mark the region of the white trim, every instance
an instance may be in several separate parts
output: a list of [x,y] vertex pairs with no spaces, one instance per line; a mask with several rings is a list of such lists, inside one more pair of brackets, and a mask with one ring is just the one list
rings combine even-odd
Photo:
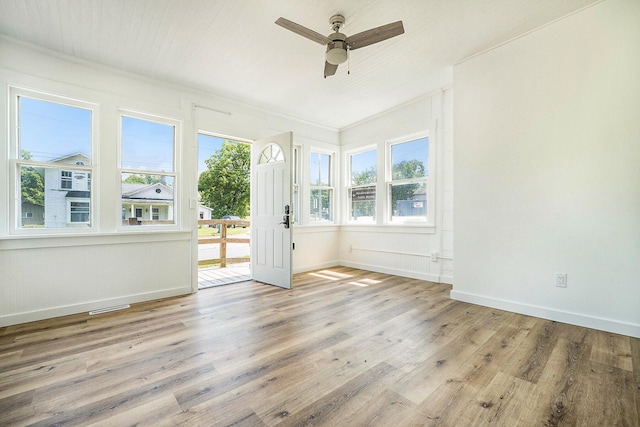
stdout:
[[[119,178],[118,186],[119,194],[119,203],[115,204],[115,218],[118,218],[116,229],[120,232],[136,232],[140,228],[152,230],[179,230],[182,222],[182,192],[179,188],[182,169],[182,161],[181,157],[182,147],[183,120],[121,107],[117,107],[116,111],[117,117],[117,174]],[[140,174],[165,176],[173,178],[173,197],[172,201],[173,209],[173,224],[146,225],[142,227],[135,227],[123,225],[121,218],[123,205],[122,192],[122,174]],[[122,140],[123,129],[122,124],[124,117],[161,124],[173,127],[173,158],[172,171],[159,171],[143,169],[124,168],[122,163],[123,159]]]
[[132,232],[110,233],[87,233],[88,228],[84,228],[86,234],[48,234],[12,236],[4,236],[0,237],[0,252],[4,250],[54,248],[122,244],[131,244],[155,242],[165,242],[191,240],[191,231],[183,231],[156,230],[145,227],[140,230]]
[[435,234],[436,230],[435,227],[422,224],[410,224],[412,223],[398,224],[393,223],[391,224],[384,224],[380,225],[374,224],[353,224],[343,225],[340,227],[341,231],[349,232],[368,233],[366,234],[375,233],[411,234],[413,235],[422,234]]
[[521,303],[513,301],[489,297],[472,293],[452,290],[450,294],[451,299],[512,312],[565,323],[610,332],[638,338],[640,338],[640,325],[636,324],[621,322],[616,320],[603,318],[546,307]]
[[[319,224],[324,225],[339,224],[339,213],[336,208],[337,204],[337,177],[339,162],[337,153],[333,150],[329,150],[311,146],[309,149],[307,157],[309,167],[306,172],[307,191],[307,202],[311,202],[311,191],[316,190],[328,190],[330,193],[330,220],[319,219],[315,221],[311,220],[311,212],[310,203],[306,203],[308,208],[304,223],[309,224]],[[325,155],[329,156],[329,168],[328,175],[329,185],[312,185],[310,176],[311,168],[311,156],[314,154]]]
[[[100,114],[99,103],[59,94],[52,91],[43,91],[7,83],[8,141],[7,139],[9,174],[8,182],[9,186],[8,220],[9,224],[7,231],[9,235],[22,236],[49,234],[60,235],[93,232],[97,230],[96,213],[99,209],[99,170],[99,126]],[[90,130],[89,153],[80,153],[90,158],[89,165],[61,164],[56,162],[67,157],[65,156],[43,161],[29,161],[20,159],[20,153],[23,148],[19,140],[19,97],[50,103],[88,111],[90,115]],[[66,220],[66,224],[87,224],[87,227],[51,227],[37,228],[21,227],[21,192],[20,169],[23,165],[48,169],[59,169],[57,184],[62,191],[62,184],[61,171],[86,170],[91,176],[91,182],[96,190],[90,188],[90,220],[86,223],[70,223],[68,211]],[[73,190],[73,183],[72,187],[64,190]]]
[[303,267],[297,268],[293,268],[292,272],[295,274],[303,273],[321,269],[336,267],[341,265],[340,261],[336,260],[332,260],[317,264],[307,265]]
[[[435,140],[435,130],[425,130],[423,131],[385,141],[384,162],[384,192],[383,194],[385,207],[385,211],[379,217],[382,222],[386,224],[409,224],[413,223],[417,225],[430,226],[434,226],[435,222],[434,217],[436,213],[435,208],[435,182],[432,182],[431,174],[435,172],[435,151],[434,146]],[[426,170],[427,174],[422,177],[401,179],[396,181],[393,181],[392,146],[415,141],[424,138],[428,141],[427,161]],[[425,214],[424,220],[420,219],[409,220],[393,219],[391,200],[392,200],[392,185],[401,185],[424,182],[426,188],[427,210]],[[432,138],[431,133],[433,133],[434,137]]]
[[[369,144],[369,145],[349,150],[343,152],[343,184],[344,182],[343,192],[344,206],[342,214],[344,219],[343,223],[348,224],[360,224],[371,225],[376,224],[379,215],[378,208],[379,187],[378,182],[380,178],[380,172],[378,166],[380,153],[379,155],[378,144]],[[355,188],[361,188],[363,187],[374,187],[376,191],[376,198],[374,206],[374,217],[371,221],[361,222],[355,221],[351,219],[351,199],[350,192]],[[375,160],[374,165],[376,169],[376,178],[374,182],[368,184],[352,185],[351,181],[352,177],[351,160],[354,155],[365,153],[375,151]]]
[[130,304],[173,297],[192,293],[191,286],[186,286],[156,291],[129,295],[121,297],[93,301],[84,303],[68,305],[33,311],[14,314],[0,317],[0,327],[13,325],[68,315],[84,313],[88,316],[88,312],[106,307]]
[[345,261],[341,261],[339,265],[343,266],[365,270],[382,273],[398,276],[422,280],[437,283],[441,283],[441,276],[430,274],[385,267],[381,267],[378,265]]
[[[240,143],[245,143],[251,145],[254,141],[254,140],[243,138],[212,132],[202,129],[196,129],[196,137],[201,134],[207,136],[213,137]],[[196,106],[194,107],[202,108],[213,111],[217,111],[218,110],[213,110],[209,108]],[[231,113],[228,114],[231,115]]]

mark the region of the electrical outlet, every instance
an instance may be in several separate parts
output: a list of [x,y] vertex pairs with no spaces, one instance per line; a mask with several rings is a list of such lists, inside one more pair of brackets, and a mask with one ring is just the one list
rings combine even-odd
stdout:
[[437,262],[438,260],[438,253],[436,252],[431,252],[431,261],[433,262]]
[[558,287],[566,288],[567,286],[567,274],[565,273],[556,273],[555,278],[555,286]]
[[352,252],[352,246],[350,243],[348,246],[348,252]]

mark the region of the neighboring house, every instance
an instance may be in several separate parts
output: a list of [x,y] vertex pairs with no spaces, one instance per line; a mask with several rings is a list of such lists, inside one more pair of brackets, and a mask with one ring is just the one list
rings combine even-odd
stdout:
[[46,228],[83,227],[90,226],[90,205],[91,175],[89,171],[73,169],[64,169],[64,164],[80,166],[87,164],[91,161],[88,156],[82,153],[74,153],[52,160],[52,163],[60,164],[61,168],[44,168],[44,198],[45,202],[44,215],[44,224]]
[[[34,226],[43,225],[48,228],[86,227],[90,225],[91,215],[91,172],[79,169],[65,168],[64,165],[82,166],[90,162],[89,157],[82,153],[74,153],[52,160],[51,163],[57,163],[60,167],[35,168],[44,179],[44,207],[28,202],[23,202],[21,214],[22,226]],[[122,220],[125,225],[134,224],[173,223],[174,196],[172,187],[160,182],[152,184],[135,184],[122,182]]]
[[44,222],[44,205],[36,204],[26,201],[21,203],[21,226],[24,227],[37,226],[41,226]]
[[198,218],[204,220],[208,220],[212,219],[212,209],[206,206],[199,204],[198,207]]
[[174,213],[173,188],[161,182],[153,184],[136,184],[122,182],[122,219],[124,225],[148,224],[157,223],[165,224],[169,223],[173,223]]

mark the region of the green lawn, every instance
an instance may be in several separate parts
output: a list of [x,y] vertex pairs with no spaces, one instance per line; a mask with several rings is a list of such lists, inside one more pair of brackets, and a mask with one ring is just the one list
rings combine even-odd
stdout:
[[[211,236],[220,237],[218,232],[217,227],[209,227],[211,228],[203,227],[198,227],[198,237],[207,237]],[[249,227],[244,228],[240,227],[235,228],[227,228],[227,236],[235,235],[244,234],[248,233],[250,229]]]

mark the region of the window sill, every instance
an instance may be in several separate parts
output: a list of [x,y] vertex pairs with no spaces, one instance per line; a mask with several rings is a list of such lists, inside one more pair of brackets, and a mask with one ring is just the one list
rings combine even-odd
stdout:
[[99,245],[118,244],[160,242],[186,240],[190,240],[192,235],[191,229],[187,231],[181,230],[156,230],[142,230],[133,232],[93,233],[53,234],[24,234],[4,236],[0,237],[0,251],[4,250],[27,249],[58,247],[93,246]]
[[434,225],[426,223],[400,224],[363,224],[349,223],[341,225],[341,229],[345,231],[363,232],[386,233],[397,233],[420,234],[435,234],[436,228]]

